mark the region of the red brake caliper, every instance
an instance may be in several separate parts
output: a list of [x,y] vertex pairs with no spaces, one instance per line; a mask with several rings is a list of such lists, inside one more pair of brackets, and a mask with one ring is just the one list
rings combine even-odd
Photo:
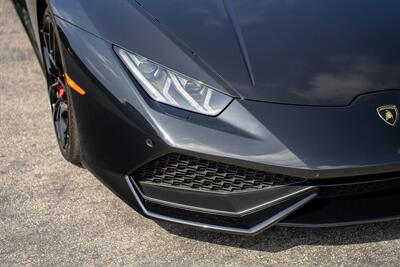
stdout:
[[58,98],[61,98],[63,95],[65,91],[65,89],[63,85],[61,83],[57,82],[57,94]]

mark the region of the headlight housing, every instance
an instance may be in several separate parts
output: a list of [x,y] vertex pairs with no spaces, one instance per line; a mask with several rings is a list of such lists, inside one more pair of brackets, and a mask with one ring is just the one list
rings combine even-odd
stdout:
[[222,93],[199,81],[167,68],[148,59],[139,55],[128,52],[118,47],[114,47],[115,51],[131,73],[137,80],[152,99],[159,102],[183,109],[211,116],[216,116],[231,102],[232,98]]

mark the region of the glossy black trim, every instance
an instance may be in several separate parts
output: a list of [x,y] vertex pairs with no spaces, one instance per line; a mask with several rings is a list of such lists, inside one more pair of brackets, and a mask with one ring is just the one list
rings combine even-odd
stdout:
[[265,219],[247,228],[241,228],[233,226],[218,225],[218,220],[215,221],[216,224],[213,224],[196,221],[192,219],[185,219],[174,217],[172,217],[148,210],[142,202],[139,195],[136,191],[134,184],[129,182],[130,177],[126,177],[128,183],[137,202],[145,215],[151,218],[166,221],[172,222],[195,227],[202,228],[207,230],[211,230],[244,235],[255,235],[265,230],[284,218],[310,201],[316,196],[316,193],[307,195],[301,198],[296,199],[295,203],[291,202],[288,206],[282,206],[278,212],[269,214]]
[[273,206],[300,195],[311,192],[316,192],[316,188],[311,186],[279,186],[267,189],[257,191],[230,193],[221,194],[189,190],[185,190],[161,186],[136,183],[132,178],[132,182],[135,186],[139,195],[145,200],[167,206],[212,214],[231,216],[242,216]]
[[284,220],[280,222],[281,225],[303,227],[328,227],[352,225],[357,224],[361,224],[400,219],[400,188],[388,190],[360,195],[340,197],[329,199],[316,199],[308,205],[298,210]]

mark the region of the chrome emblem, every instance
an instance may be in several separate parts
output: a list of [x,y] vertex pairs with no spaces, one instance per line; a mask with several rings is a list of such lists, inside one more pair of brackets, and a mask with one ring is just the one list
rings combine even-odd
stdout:
[[397,105],[385,105],[377,108],[377,112],[380,118],[388,124],[392,126],[394,126],[397,124],[399,116],[398,110],[396,106]]

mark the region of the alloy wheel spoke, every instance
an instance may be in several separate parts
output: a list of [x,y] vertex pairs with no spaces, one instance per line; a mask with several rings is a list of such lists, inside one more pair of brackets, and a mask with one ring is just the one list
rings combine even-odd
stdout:
[[59,48],[55,34],[55,30],[51,23],[45,23],[42,33],[43,46],[42,48],[47,74],[48,90],[52,112],[52,116],[58,141],[61,148],[64,149],[68,143],[69,137],[69,111],[68,100],[65,81],[63,73],[62,60],[61,62]]

